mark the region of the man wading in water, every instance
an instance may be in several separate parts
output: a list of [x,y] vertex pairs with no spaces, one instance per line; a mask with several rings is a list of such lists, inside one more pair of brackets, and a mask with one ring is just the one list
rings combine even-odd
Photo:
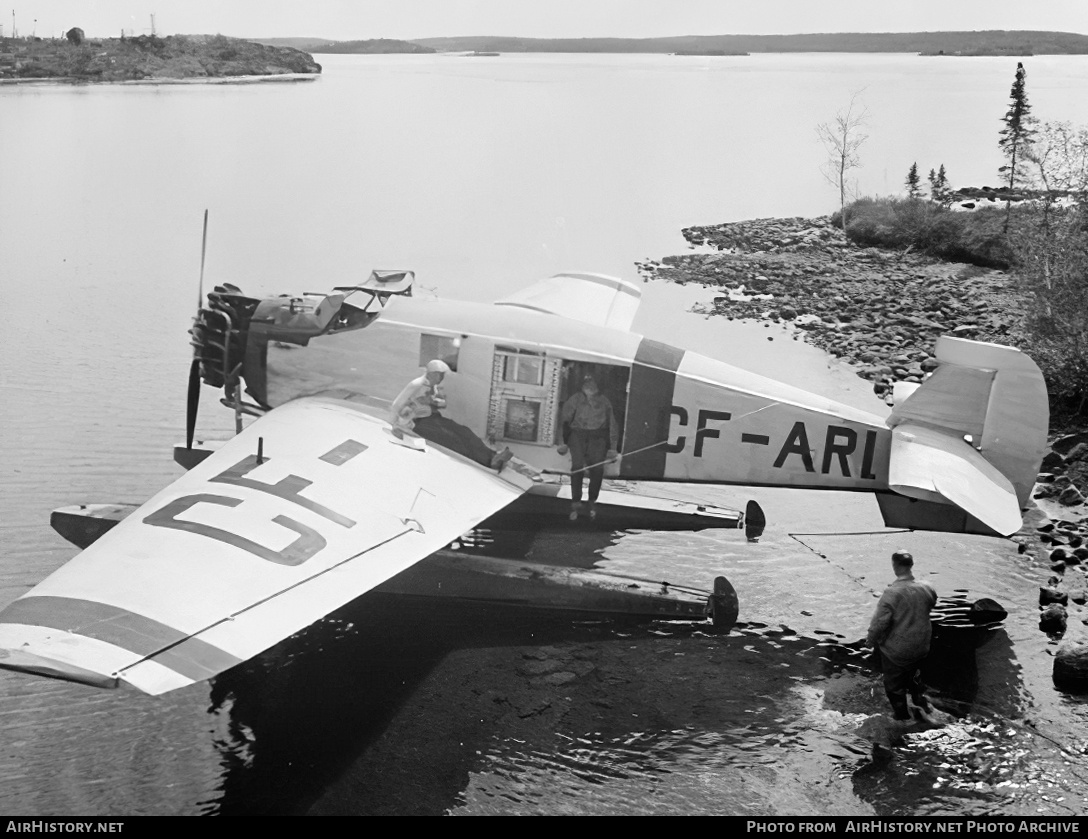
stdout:
[[932,709],[924,694],[924,688],[920,676],[920,667],[929,652],[932,632],[929,614],[938,599],[935,589],[929,583],[916,581],[912,575],[913,557],[905,551],[898,551],[892,555],[892,566],[897,579],[886,588],[878,603],[870,624],[866,644],[878,648],[881,655],[884,687],[896,720],[911,720],[906,697],[908,690],[915,706],[924,714],[928,714]]

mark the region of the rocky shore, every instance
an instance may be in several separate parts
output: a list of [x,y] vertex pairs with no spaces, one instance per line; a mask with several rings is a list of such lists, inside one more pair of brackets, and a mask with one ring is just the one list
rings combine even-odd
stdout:
[[[643,276],[682,284],[700,283],[722,291],[703,310],[706,314],[782,324],[793,330],[794,339],[803,339],[856,366],[857,375],[873,382],[874,395],[891,403],[892,386],[899,381],[918,383],[937,365],[931,354],[937,338],[943,334],[1013,345],[1021,344],[1020,324],[1026,301],[1011,273],[936,259],[925,255],[856,246],[827,217],[752,220],[683,230],[684,236],[697,252],[638,265]],[[1088,625],[1088,611],[1084,610],[1088,562],[1088,431],[1054,427],[1034,492],[1040,508],[1017,537],[1022,549],[1049,565],[1051,575],[1040,593],[1041,629],[1057,639],[1067,633],[1070,607],[1076,607],[1080,621]],[[1069,644],[1058,660],[1066,662],[1066,681],[1088,687],[1088,648]]]
[[68,39],[14,38],[0,39],[0,81],[111,82],[197,80],[254,77],[317,77],[322,69],[310,55],[297,49],[269,46],[224,36],[143,36],[115,39],[85,39],[73,30]]

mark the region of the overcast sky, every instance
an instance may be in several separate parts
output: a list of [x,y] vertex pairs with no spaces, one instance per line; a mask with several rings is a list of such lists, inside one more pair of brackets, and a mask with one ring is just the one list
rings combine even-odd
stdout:
[[152,13],[158,34],[218,33],[241,37],[315,36],[341,40],[385,37],[403,39],[459,35],[511,35],[533,37],[646,37],[693,34],[776,34],[811,32],[1027,29],[1088,33],[1088,0],[208,0],[14,0],[0,15],[4,35],[11,35],[13,9],[18,33],[52,37],[76,25],[94,37],[112,36],[130,28],[138,34],[150,31]]

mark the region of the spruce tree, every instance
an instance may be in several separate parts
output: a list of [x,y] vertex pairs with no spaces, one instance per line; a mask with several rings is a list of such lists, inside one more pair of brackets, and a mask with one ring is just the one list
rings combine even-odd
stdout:
[[950,203],[950,194],[945,167],[942,162],[938,171],[931,169],[928,175],[928,182],[930,186],[930,198],[942,204]]
[[920,187],[920,181],[916,162],[914,162],[910,168],[905,183],[908,190],[908,197],[912,199],[918,198],[921,194]]
[[1026,93],[1026,71],[1019,61],[1010,96],[1011,100],[1009,108],[1003,120],[1005,126],[999,133],[999,146],[1008,163],[999,168],[999,173],[1010,190],[1026,183],[1026,170],[1023,164],[1024,155],[1035,134],[1035,120],[1032,116]]

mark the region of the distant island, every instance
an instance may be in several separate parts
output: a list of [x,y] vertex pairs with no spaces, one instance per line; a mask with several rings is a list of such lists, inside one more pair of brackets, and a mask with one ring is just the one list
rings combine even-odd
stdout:
[[65,39],[0,38],[0,80],[98,82],[197,80],[252,77],[317,77],[322,69],[309,54],[293,48],[272,46],[224,36],[159,36],[151,35],[114,39],[87,39],[79,29],[72,29]]
[[727,52],[726,50],[718,49],[701,50],[697,49],[685,49],[679,50],[672,54],[679,56],[717,56],[721,57],[728,56],[747,56],[751,53],[743,52]]
[[311,37],[283,37],[281,38],[253,38],[254,42],[271,46],[289,47],[317,54],[432,54],[438,52],[437,49],[415,42],[385,38],[361,40],[338,41],[330,39]]

